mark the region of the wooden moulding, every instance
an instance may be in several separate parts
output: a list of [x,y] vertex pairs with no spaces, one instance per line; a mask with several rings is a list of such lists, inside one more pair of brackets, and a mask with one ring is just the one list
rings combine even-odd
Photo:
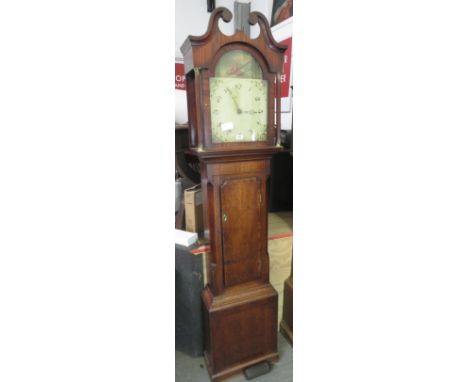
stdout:
[[258,24],[261,30],[260,34],[256,39],[252,39],[242,31],[238,31],[231,36],[225,35],[219,30],[218,23],[221,17],[225,23],[230,22],[232,18],[232,14],[227,8],[219,7],[214,10],[209,21],[207,30],[204,35],[198,36],[189,35],[182,45],[181,50],[184,56],[185,73],[187,73],[196,67],[208,67],[211,61],[212,56],[224,45],[235,42],[243,42],[255,47],[258,51],[263,52],[268,55],[268,64],[271,72],[281,72],[283,68],[283,57],[277,53],[283,54],[288,47],[278,43],[273,37],[267,21],[264,15],[258,12],[251,12],[249,16],[249,24],[252,25]]

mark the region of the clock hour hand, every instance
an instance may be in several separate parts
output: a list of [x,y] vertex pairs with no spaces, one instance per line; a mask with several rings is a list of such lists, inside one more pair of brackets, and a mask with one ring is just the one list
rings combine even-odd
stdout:
[[254,114],[258,114],[262,113],[262,110],[258,111],[252,110],[247,110],[249,111],[244,111],[244,113],[253,115]]
[[231,91],[229,88],[226,88],[227,92],[230,94],[231,98],[233,101],[237,110],[237,113],[240,114],[242,113],[242,111],[239,107],[236,100]]

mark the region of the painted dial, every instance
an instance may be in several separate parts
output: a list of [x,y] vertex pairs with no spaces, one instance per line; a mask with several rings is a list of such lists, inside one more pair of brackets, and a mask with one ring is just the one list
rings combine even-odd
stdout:
[[253,56],[243,50],[233,50],[222,56],[217,65],[214,77],[210,78],[210,94],[212,139],[212,143],[237,142],[246,142],[265,141],[267,137],[267,105],[268,83],[263,77],[261,68]]
[[262,69],[254,57],[248,52],[241,50],[233,50],[226,53],[222,56],[217,64],[215,71],[215,76],[218,77],[251,78],[262,79],[263,78]]

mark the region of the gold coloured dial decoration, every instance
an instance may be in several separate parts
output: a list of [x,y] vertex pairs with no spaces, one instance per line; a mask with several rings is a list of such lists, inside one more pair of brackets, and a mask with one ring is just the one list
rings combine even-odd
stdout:
[[210,92],[212,139],[212,143],[235,142],[246,142],[265,141],[267,137],[267,105],[268,83],[264,80],[261,68],[253,56],[243,50],[233,50],[222,56],[217,65],[214,77],[210,78]]
[[253,56],[247,52],[242,50],[234,50],[226,53],[221,57],[216,67],[215,73],[215,77],[224,77],[247,78],[263,79],[262,69]]

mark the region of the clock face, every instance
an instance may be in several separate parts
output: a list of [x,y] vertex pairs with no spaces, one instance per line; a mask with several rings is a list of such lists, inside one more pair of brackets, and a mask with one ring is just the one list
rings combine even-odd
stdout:
[[223,78],[210,78],[212,141],[213,143],[230,142],[262,141],[266,140],[267,126],[267,81],[255,79]]
[[210,77],[210,91],[212,143],[235,142],[246,142],[265,141],[267,137],[267,105],[268,83],[263,77],[261,68],[252,55],[242,50],[233,50],[222,56],[217,65],[214,77]]

